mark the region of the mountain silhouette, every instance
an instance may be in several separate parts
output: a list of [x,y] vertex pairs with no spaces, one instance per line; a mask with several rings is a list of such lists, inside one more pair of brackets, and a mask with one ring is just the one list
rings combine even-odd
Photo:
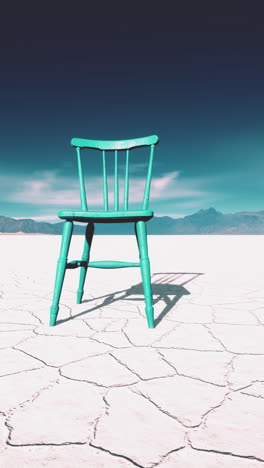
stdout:
[[[195,213],[181,218],[174,218],[167,216],[160,217],[156,216],[147,223],[148,234],[156,235],[184,235],[223,234],[264,234],[264,210],[251,212],[247,211],[239,212],[232,214],[224,214],[211,207],[208,209],[202,209]],[[22,233],[49,234],[58,235],[62,233],[63,222],[59,222],[53,224],[45,222],[37,222],[31,219],[15,219],[8,217],[0,216],[0,233]],[[107,224],[95,223],[95,234],[110,234],[130,235],[134,234],[134,228],[133,223]],[[85,230],[85,226],[74,224],[74,234],[84,234]]]

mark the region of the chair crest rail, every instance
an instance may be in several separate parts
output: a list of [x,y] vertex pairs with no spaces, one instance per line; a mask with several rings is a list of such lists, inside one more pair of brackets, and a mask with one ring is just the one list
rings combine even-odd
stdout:
[[101,150],[121,150],[130,149],[134,147],[146,146],[158,143],[159,139],[157,135],[154,135],[146,137],[126,140],[116,140],[118,141],[110,140],[95,140],[75,138],[71,139],[71,145],[75,147],[84,148],[96,149]]

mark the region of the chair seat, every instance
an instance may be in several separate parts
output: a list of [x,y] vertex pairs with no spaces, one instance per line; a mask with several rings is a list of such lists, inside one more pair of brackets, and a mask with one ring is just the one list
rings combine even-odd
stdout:
[[110,223],[131,222],[135,222],[141,220],[147,221],[153,217],[153,210],[139,210],[117,211],[81,211],[63,210],[58,212],[58,218],[74,221],[83,222],[87,222]]

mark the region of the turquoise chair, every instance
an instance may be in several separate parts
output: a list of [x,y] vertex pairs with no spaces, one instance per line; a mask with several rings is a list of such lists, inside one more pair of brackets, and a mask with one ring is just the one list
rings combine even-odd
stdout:
[[[94,268],[109,268],[140,267],[141,271],[145,302],[145,308],[148,326],[150,328],[154,328],[153,303],[151,285],[150,265],[148,253],[146,224],[153,216],[153,211],[148,209],[154,151],[155,146],[159,141],[157,135],[147,137],[120,141],[100,141],[74,138],[71,142],[72,147],[76,147],[80,188],[81,210],[63,210],[58,213],[58,217],[65,220],[63,228],[60,253],[57,265],[53,299],[50,311],[50,326],[55,326],[59,307],[59,303],[66,269],[80,268],[79,286],[77,292],[77,304],[81,304],[88,265]],[[89,258],[94,230],[94,223],[120,223],[131,222],[135,223],[135,231],[139,253],[139,263],[114,261],[110,260],[89,262]],[[104,211],[92,211],[88,209],[81,157],[81,149],[96,149],[102,151]],[[129,188],[129,164],[130,150],[144,146],[150,147],[150,153],[146,181],[141,210],[128,210]],[[67,258],[72,234],[74,221],[87,223],[82,259],[69,262]],[[109,210],[108,197],[108,188],[106,170],[106,152],[111,152],[109,156],[114,155],[114,210]],[[126,151],[124,194],[124,203],[123,210],[119,208],[118,154],[118,152]]]

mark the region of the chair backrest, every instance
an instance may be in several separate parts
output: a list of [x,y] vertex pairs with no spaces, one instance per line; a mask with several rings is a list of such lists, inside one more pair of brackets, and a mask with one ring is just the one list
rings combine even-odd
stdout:
[[125,177],[124,188],[124,211],[128,211],[129,191],[129,162],[130,150],[137,147],[150,146],[150,151],[147,175],[141,209],[145,210],[148,209],[149,198],[152,173],[152,166],[155,146],[159,140],[156,135],[134,139],[118,141],[107,141],[93,140],[74,138],[71,141],[71,145],[76,148],[77,154],[78,167],[80,187],[81,210],[88,210],[81,156],[81,149],[96,149],[102,152],[103,185],[104,205],[104,210],[109,212],[108,193],[108,188],[106,168],[106,152],[110,151],[114,152],[114,210],[119,212],[119,191],[118,168],[118,152],[122,151],[126,151]]

